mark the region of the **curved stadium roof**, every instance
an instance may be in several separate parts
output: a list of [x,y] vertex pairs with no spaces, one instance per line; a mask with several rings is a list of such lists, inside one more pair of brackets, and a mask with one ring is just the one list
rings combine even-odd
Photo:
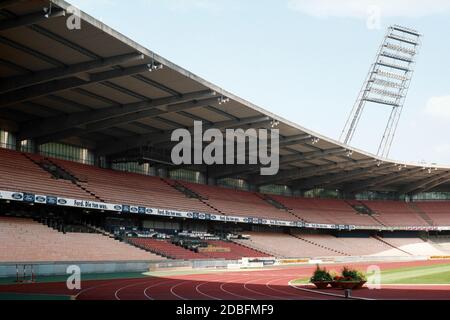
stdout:
[[[355,192],[369,190],[414,193],[433,190],[450,191],[450,167],[432,166],[391,161],[340,143],[282,118],[214,85],[143,47],[88,15],[81,12],[82,26],[81,30],[69,30],[66,26],[68,3],[60,0],[52,0],[52,11],[48,19],[42,12],[49,2],[41,0],[1,0],[0,6],[0,127],[16,133],[21,140],[33,139],[39,144],[50,142],[61,142],[90,148],[99,156],[107,156],[111,159],[137,159],[148,158],[161,164],[166,164],[171,131],[178,127],[191,128],[194,120],[202,120],[209,128],[268,128],[273,120],[280,121],[280,173],[272,177],[259,177],[259,168],[254,166],[198,166],[192,168],[201,171],[214,178],[235,177],[244,178],[257,185],[282,184],[305,190],[320,187]],[[221,96],[231,99],[228,103],[218,104]],[[155,70],[149,71],[149,65],[155,66]]]

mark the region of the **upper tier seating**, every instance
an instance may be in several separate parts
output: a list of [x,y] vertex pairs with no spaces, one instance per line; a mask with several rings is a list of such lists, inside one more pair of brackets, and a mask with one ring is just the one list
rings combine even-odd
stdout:
[[360,214],[344,201],[332,199],[321,199],[301,198],[281,196],[270,196],[273,198],[295,212],[297,216],[302,217],[305,221],[310,222],[328,224],[351,224],[369,226],[380,225],[376,221],[369,216]]
[[[19,192],[27,192],[31,193],[65,197],[90,200],[96,200],[94,197],[72,183],[71,181],[59,179],[54,179],[50,173],[44,170],[25,156],[25,155],[18,152],[0,148],[0,190]],[[44,159],[37,155],[28,155],[38,162]]]
[[415,202],[415,205],[429,216],[435,225],[442,226],[450,226],[450,202],[446,201],[429,201],[427,202]]
[[376,215],[377,220],[388,226],[428,226],[427,222],[421,218],[417,212],[409,206],[406,202],[398,201],[363,201],[363,203],[373,211]]
[[219,187],[181,182],[186,188],[201,196],[203,200],[188,197],[182,192],[177,190],[166,181],[160,178],[100,168],[68,161],[44,158],[58,166],[78,180],[77,185],[68,180],[56,179],[37,164],[44,160],[42,156],[31,154],[25,154],[5,149],[0,149],[0,190],[59,196],[84,200],[101,201],[113,203],[152,207],[163,209],[200,212],[258,218],[297,221],[301,219],[313,223],[336,224],[345,224],[363,226],[437,226],[450,226],[450,201],[415,202],[414,205],[399,201],[359,201],[374,213],[373,217],[359,213],[350,205],[356,202],[333,199],[316,199],[279,196],[270,197],[290,209],[292,213],[279,209],[265,201],[259,193],[233,190]]
[[64,234],[50,228],[32,220],[28,219],[5,217],[0,217],[0,262],[47,262],[108,261],[157,261],[164,260],[165,258],[148,252],[99,234],[71,233]]
[[92,166],[61,160],[51,160],[75,176],[84,177],[79,180],[87,179],[87,182],[80,183],[106,202],[127,204],[153,207],[161,209],[167,209],[185,211],[211,212],[213,210],[201,202],[197,199],[184,197],[186,196],[167,184],[160,178],[125,172],[98,168]]
[[224,214],[229,215],[260,218],[284,220],[294,221],[299,219],[282,209],[278,209],[265,201],[253,192],[241,191],[218,187],[189,183],[183,183],[185,186],[204,197],[206,202]]

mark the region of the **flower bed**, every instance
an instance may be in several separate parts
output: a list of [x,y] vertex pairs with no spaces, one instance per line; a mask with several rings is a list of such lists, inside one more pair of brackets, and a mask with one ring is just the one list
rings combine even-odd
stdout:
[[344,267],[340,275],[334,274],[330,274],[325,268],[321,269],[318,265],[316,269],[310,280],[318,289],[326,289],[330,284],[332,288],[339,289],[358,289],[362,288],[367,281],[365,274],[357,270],[348,267]]

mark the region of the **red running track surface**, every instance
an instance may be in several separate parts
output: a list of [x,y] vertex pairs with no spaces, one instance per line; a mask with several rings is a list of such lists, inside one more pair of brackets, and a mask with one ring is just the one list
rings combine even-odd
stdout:
[[[41,283],[17,285],[0,285],[0,293],[17,293],[59,295],[70,295],[79,300],[251,300],[316,300],[343,299],[343,291],[330,289],[324,292],[333,295],[324,295],[321,291],[311,290],[314,292],[299,290],[288,285],[291,280],[310,276],[316,266],[303,266],[257,271],[225,272],[216,272],[205,274],[197,274],[129,279],[82,281],[82,289],[77,291],[71,291],[67,289],[65,283]],[[373,299],[437,299],[450,300],[450,285],[385,285],[379,290],[370,290],[366,288],[352,292],[354,297]],[[376,263],[383,269],[387,269],[444,263],[449,263],[442,261]],[[352,264],[354,268],[364,269],[370,264]],[[343,265],[336,264],[327,267],[331,270],[339,270]],[[309,286],[300,286],[300,288],[313,289]]]

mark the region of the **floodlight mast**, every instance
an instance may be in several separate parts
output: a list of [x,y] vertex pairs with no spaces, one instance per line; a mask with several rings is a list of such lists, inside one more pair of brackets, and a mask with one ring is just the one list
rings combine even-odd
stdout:
[[348,118],[339,140],[347,145],[351,143],[364,110],[366,103],[377,104],[387,106],[392,108],[384,133],[377,151],[377,155],[384,158],[388,158],[397,129],[411,81],[414,72],[414,68],[421,44],[422,35],[418,31],[397,25],[394,25],[389,27],[372,66]]

